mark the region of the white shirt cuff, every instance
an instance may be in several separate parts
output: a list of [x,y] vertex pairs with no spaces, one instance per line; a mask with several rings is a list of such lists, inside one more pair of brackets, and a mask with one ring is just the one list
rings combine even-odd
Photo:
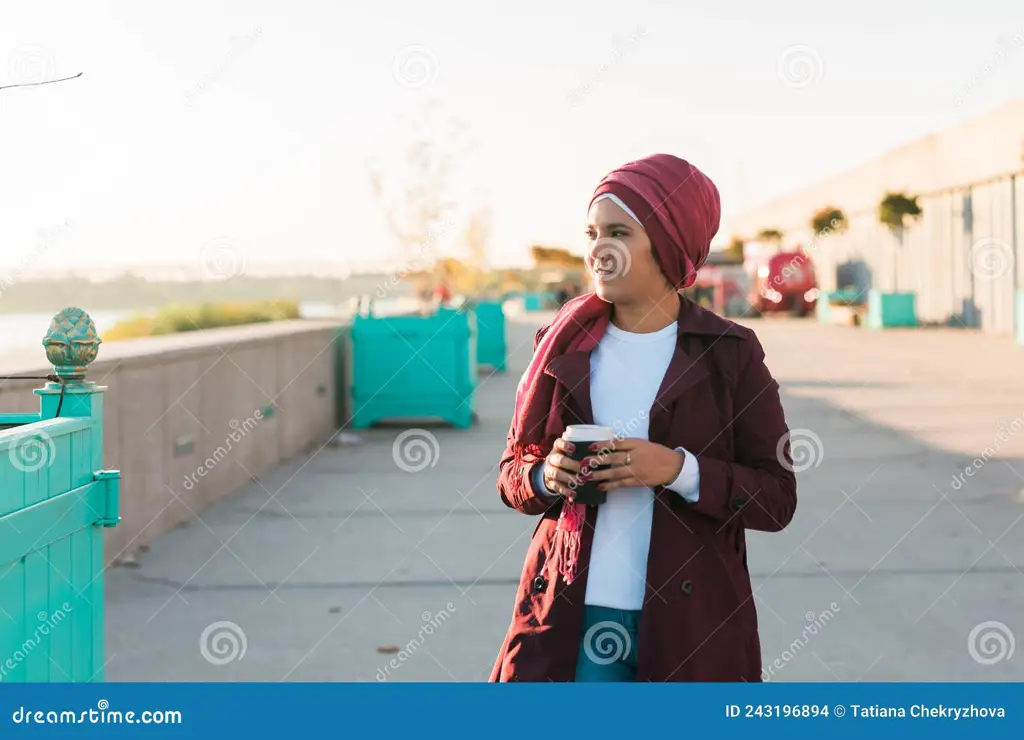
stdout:
[[677,478],[665,487],[678,494],[689,503],[696,503],[699,498],[699,465],[695,456],[684,448],[680,447],[675,449],[684,454],[684,464]]

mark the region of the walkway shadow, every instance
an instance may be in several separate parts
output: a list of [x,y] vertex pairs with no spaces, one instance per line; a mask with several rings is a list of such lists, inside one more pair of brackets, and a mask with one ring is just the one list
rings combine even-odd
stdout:
[[[136,569],[115,569],[108,574],[108,680],[184,681],[271,680],[386,681],[473,681],[486,679],[509,621],[525,551],[536,520],[504,508],[495,491],[496,466],[504,445],[516,385],[529,357],[533,326],[511,322],[509,371],[481,383],[477,405],[480,421],[472,430],[431,429],[437,444],[416,460],[395,457],[395,428],[360,431],[364,443],[350,448],[328,448],[281,466],[191,524],[156,542]],[[961,437],[958,452],[944,449],[909,431],[897,431],[839,403],[852,385],[782,377],[782,387],[800,481],[798,514],[780,534],[750,533],[750,565],[755,585],[765,668],[771,681],[991,681],[1024,680],[1024,654],[998,660],[999,650],[1024,636],[1024,500],[1024,425],[1015,431],[988,454],[1001,431],[996,421],[955,403],[956,389],[948,390],[945,406],[886,381],[859,385],[929,421],[927,434]],[[199,645],[218,630],[245,634],[245,659],[226,660]]]

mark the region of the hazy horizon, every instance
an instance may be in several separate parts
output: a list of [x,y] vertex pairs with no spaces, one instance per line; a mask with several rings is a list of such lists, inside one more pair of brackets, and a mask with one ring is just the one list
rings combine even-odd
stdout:
[[[586,202],[600,175],[626,160],[664,150],[691,160],[711,175],[722,191],[724,218],[719,240],[727,242],[729,216],[1018,98],[1024,55],[1024,27],[1009,2],[977,2],[965,7],[920,9],[874,0],[852,7],[806,2],[701,4],[654,1],[625,6],[604,1],[576,7],[527,0],[510,13],[448,1],[425,7],[401,0],[354,4],[184,1],[169,9],[105,0],[86,6],[63,2],[6,9],[0,24],[0,86],[85,73],[72,82],[0,91],[0,162],[0,265],[23,273],[175,264],[205,272],[257,271],[277,265],[378,269],[400,258],[369,187],[368,158],[400,154],[406,141],[397,119],[431,101],[462,122],[476,146],[458,161],[460,178],[452,190],[461,204],[487,203],[495,215],[488,257],[494,265],[528,265],[531,242],[581,249]],[[438,241],[442,252],[460,256],[447,234]]]

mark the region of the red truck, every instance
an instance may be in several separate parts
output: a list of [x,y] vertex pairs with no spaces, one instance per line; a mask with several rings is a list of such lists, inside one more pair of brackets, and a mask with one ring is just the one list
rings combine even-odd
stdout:
[[800,316],[806,316],[814,312],[819,293],[813,264],[809,256],[802,250],[780,252],[762,257],[748,263],[748,269],[751,274],[749,302],[758,313],[790,312]]

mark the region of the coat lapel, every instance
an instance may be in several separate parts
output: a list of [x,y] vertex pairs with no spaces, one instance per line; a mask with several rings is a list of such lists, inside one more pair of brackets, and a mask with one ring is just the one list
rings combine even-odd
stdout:
[[580,410],[582,418],[588,422],[593,422],[590,388],[590,353],[586,351],[573,351],[554,358],[550,361],[545,369],[546,373],[552,376],[565,388]]
[[[651,430],[660,429],[659,422],[668,420],[667,413],[677,401],[689,391],[709,378],[710,372],[706,357],[711,345],[724,335],[734,333],[735,329],[733,324],[681,297],[678,319],[678,331],[676,347],[658,392],[651,413]],[[706,337],[709,341],[691,341],[694,335]]]

